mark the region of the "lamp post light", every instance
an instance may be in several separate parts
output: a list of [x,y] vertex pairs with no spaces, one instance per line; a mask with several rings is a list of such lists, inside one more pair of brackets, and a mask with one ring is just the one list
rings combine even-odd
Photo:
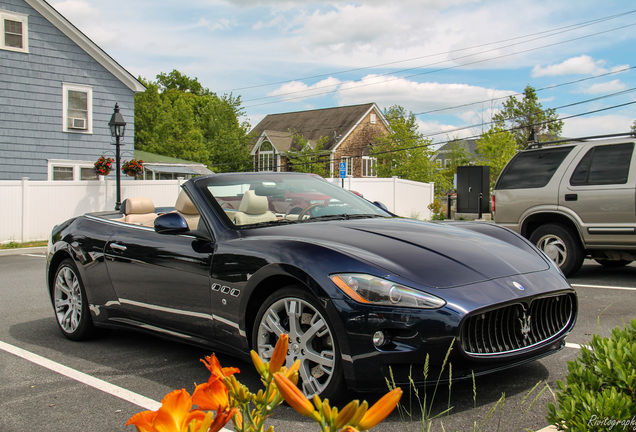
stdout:
[[111,135],[115,139],[116,153],[116,201],[115,210],[120,210],[121,202],[121,174],[120,161],[121,163],[120,141],[124,136],[126,123],[123,117],[119,111],[119,107],[116,102],[114,109],[114,112],[108,124],[109,124]]

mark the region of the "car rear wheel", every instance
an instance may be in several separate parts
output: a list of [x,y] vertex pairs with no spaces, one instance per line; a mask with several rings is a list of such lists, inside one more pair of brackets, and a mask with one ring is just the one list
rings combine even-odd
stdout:
[[81,340],[89,338],[94,335],[95,329],[90,314],[84,287],[76,267],[72,260],[66,259],[61,263],[56,272],[53,289],[51,293],[57,322],[60,329],[65,336],[72,340]]
[[555,262],[566,276],[574,274],[581,267],[584,258],[582,248],[578,240],[569,229],[562,225],[558,224],[543,224],[531,234],[529,240],[534,244]]
[[300,359],[299,379],[298,386],[308,398],[316,394],[323,398],[337,399],[342,383],[342,372],[341,359],[333,326],[329,321],[325,311],[314,296],[297,286],[290,286],[276,292],[266,299],[257,315],[253,331],[253,347],[266,362],[270,359],[279,336],[284,333],[289,335],[289,345],[286,366],[290,367],[296,359]]

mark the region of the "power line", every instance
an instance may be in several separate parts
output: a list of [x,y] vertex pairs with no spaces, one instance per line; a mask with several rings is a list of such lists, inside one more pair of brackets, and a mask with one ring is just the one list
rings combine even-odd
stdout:
[[[588,38],[631,27],[636,26],[636,23],[625,25],[578,37],[522,50],[515,52],[455,65],[426,71],[414,74],[391,78],[381,82],[363,83],[339,89],[340,92],[353,90],[361,88],[413,77],[445,71],[487,62],[547,48]],[[342,84],[334,84],[289,92],[271,96],[266,96],[245,100],[245,102],[273,99],[282,97],[286,101],[305,99],[309,97],[313,97],[325,95],[330,93],[334,90],[316,93],[316,90],[325,89],[334,89]],[[437,62],[422,66],[383,74],[378,74],[373,78],[385,76],[451,62],[485,54],[489,52],[496,51],[532,41],[530,40],[494,48],[484,51]],[[278,100],[273,102],[266,102],[259,104],[245,105],[249,107],[261,106],[279,102]],[[284,97],[296,94],[302,94],[302,96],[292,97]]]
[[[456,53],[508,42],[532,37],[549,33],[554,33],[548,36],[550,36],[582,28],[599,23],[626,16],[630,14],[636,13],[636,9],[596,19],[556,28],[534,33],[472,46],[453,50],[396,61],[361,67],[304,77],[236,88],[229,91],[229,92],[285,84],[295,81],[301,81],[314,79],[360,71],[374,69],[417,60]],[[405,71],[411,70],[414,68],[405,69]],[[535,40],[540,38],[530,39]],[[398,73],[403,71],[397,71]]]

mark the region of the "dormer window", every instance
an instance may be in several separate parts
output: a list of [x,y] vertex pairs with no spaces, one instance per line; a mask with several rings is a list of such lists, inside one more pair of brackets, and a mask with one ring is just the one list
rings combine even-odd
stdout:
[[0,10],[0,29],[2,32],[2,36],[0,42],[0,49],[21,52],[28,52],[28,33],[27,29],[28,25],[28,19],[26,15],[18,14]]

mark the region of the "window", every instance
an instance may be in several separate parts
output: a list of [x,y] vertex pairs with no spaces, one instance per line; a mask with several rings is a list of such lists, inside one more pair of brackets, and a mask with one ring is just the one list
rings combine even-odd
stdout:
[[99,178],[98,174],[95,173],[94,168],[95,167],[80,167],[80,180],[98,180]]
[[72,181],[73,179],[73,167],[54,166],[53,169],[53,180],[56,181]]
[[631,159],[634,147],[633,143],[628,143],[624,144],[599,146],[589,150],[579,163],[574,171],[570,180],[570,184],[574,186],[618,184],[623,184],[627,183]]
[[344,156],[341,158],[341,162],[344,162],[346,165],[346,176],[349,177],[353,177],[353,157],[349,156]]
[[568,146],[547,149],[523,151],[518,153],[509,163],[501,174],[494,189],[542,188],[546,186],[566,156],[569,154],[573,147]]
[[257,156],[258,158],[257,171],[274,171],[275,167],[274,159],[275,157],[275,153],[272,144],[268,142],[263,142],[260,147]]
[[63,83],[63,130],[66,132],[92,133],[92,87],[74,84],[69,84]]
[[28,20],[26,15],[18,14],[4,11],[0,11],[0,25],[2,32],[2,38],[0,41],[0,49],[22,52],[28,52],[28,33],[27,29]]
[[48,180],[58,181],[99,180],[99,176],[94,171],[94,163],[87,161],[81,161],[57,159],[48,161]]
[[371,113],[370,116],[370,123],[372,124],[376,124],[377,118],[376,114],[375,113]]
[[377,175],[376,164],[377,166],[377,158],[368,156],[362,156],[362,177],[376,177]]

